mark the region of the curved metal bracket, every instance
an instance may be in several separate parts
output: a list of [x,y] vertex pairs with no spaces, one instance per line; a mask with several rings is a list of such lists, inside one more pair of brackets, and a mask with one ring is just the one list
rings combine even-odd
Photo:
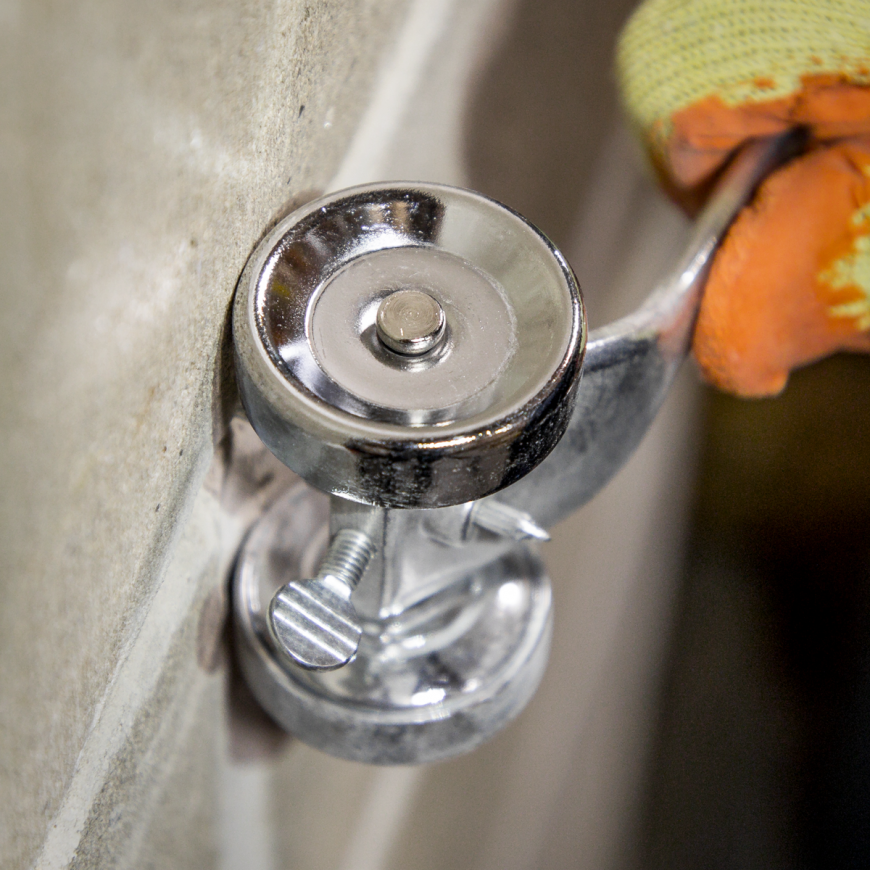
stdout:
[[750,198],[761,180],[774,168],[797,153],[806,139],[803,131],[793,131],[771,140],[758,141],[745,148],[725,171],[710,202],[697,221],[683,256],[668,276],[636,312],[590,333],[574,412],[562,440],[543,463],[518,482],[493,498],[528,512],[541,525],[548,528],[590,500],[627,461],[653,421],[689,348],[706,276],[715,253],[735,217]]

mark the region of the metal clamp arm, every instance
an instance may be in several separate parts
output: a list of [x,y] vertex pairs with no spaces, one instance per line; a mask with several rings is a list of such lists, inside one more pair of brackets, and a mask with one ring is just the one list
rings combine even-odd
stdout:
[[723,175],[710,202],[694,226],[684,254],[671,273],[636,312],[590,333],[574,412],[562,440],[542,464],[517,483],[494,498],[530,513],[541,526],[549,527],[589,501],[627,461],[653,421],[688,350],[706,276],[714,254],[740,209],[747,203],[763,177],[799,150],[806,136],[800,131],[793,131],[774,139],[759,141],[744,149]]

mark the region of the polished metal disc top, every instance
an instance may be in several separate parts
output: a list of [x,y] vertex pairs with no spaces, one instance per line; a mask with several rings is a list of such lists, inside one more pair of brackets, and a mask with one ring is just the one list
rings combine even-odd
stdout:
[[585,318],[577,284],[569,265],[540,232],[511,210],[476,193],[436,184],[356,187],[310,203],[281,221],[252,254],[241,279],[233,314],[238,382],[249,418],[262,439],[280,459],[315,486],[354,500],[392,507],[433,507],[474,500],[514,482],[538,464],[558,442],[570,417],[585,344]]

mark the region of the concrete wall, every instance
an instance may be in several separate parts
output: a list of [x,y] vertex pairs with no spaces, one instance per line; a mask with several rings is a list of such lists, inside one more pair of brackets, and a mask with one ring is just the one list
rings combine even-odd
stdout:
[[552,665],[537,700],[503,736],[468,758],[422,769],[376,770],[331,759],[283,737],[252,709],[232,671],[223,633],[227,571],[244,528],[285,477],[238,422],[228,429],[234,400],[228,367],[227,312],[235,281],[258,236],[291,196],[369,180],[416,177],[471,185],[524,210],[561,244],[576,267],[597,324],[628,309],[651,285],[679,242],[682,223],[658,198],[620,126],[608,66],[613,37],[630,4],[457,0],[127,4],[105,0],[70,5],[36,0],[3,6],[0,52],[0,255],[3,263],[2,382],[0,641],[0,854],[4,866],[293,868],[470,867],[618,867],[629,859],[653,699],[679,549],[692,387],[687,380],[637,457],[605,493],[557,532],[547,554],[556,585],[556,633]]
[[132,837],[144,838],[141,813],[159,812],[156,780],[183,778],[185,795],[141,846],[178,855],[173,866],[194,866],[215,850],[201,826],[213,810],[212,764],[201,758],[212,736],[199,729],[220,710],[218,678],[194,679],[188,654],[202,603],[222,578],[216,570],[218,521],[194,505],[223,424],[227,310],[240,269],[261,231],[291,194],[325,187],[335,174],[371,94],[379,64],[391,48],[408,8],[402,0],[207,2],[90,0],[80,3],[13,1],[2,4],[0,159],[0,256],[2,260],[2,514],[0,631],[2,851],[4,866],[63,866],[76,854],[82,866],[108,866],[108,856],[136,852]]

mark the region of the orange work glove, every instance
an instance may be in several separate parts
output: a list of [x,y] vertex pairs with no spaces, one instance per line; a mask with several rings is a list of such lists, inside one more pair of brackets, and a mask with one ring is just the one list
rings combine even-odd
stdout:
[[772,174],[736,220],[716,257],[704,293],[693,343],[694,354],[706,378],[718,387],[743,396],[773,395],[783,389],[791,369],[843,349],[870,352],[870,0],[646,0],[622,32],[618,53],[618,72],[625,106],[667,189],[688,209],[698,205],[718,169],[749,139],[775,135],[797,125],[809,129],[810,151]]

